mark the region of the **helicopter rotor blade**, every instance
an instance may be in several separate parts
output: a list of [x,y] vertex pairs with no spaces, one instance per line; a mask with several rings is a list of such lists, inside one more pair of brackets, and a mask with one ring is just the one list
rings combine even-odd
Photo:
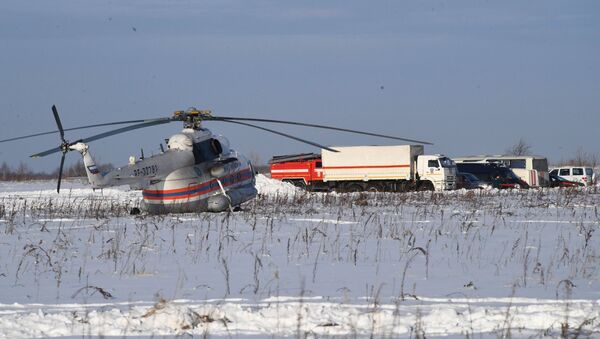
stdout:
[[59,173],[57,187],[57,193],[61,192],[60,191],[62,176],[64,164],[65,158],[67,151],[63,151],[62,154],[59,170]]
[[333,152],[340,152],[336,150],[307,140],[303,139],[284,133],[266,128],[259,126],[234,120],[230,120],[222,119],[224,120],[220,120],[220,121],[238,124],[259,129],[265,131],[269,132],[285,137],[304,143]]
[[230,121],[249,121],[262,122],[284,124],[295,125],[316,128],[326,129],[358,134],[378,137],[397,140],[428,145],[433,145],[429,142],[412,139],[398,137],[374,133],[355,130],[330,126],[297,122],[271,119],[251,118],[230,117],[216,116],[212,116],[214,117],[205,120]]
[[[124,127],[114,130],[109,131],[95,135],[72,142],[68,144],[68,146],[73,145],[80,142],[88,143],[97,140],[110,136],[126,132],[137,129],[159,125],[168,123],[174,120],[170,118],[161,118],[155,119],[142,123]],[[56,147],[30,156],[33,158],[41,157],[58,152],[62,151],[62,147]]]
[[87,143],[104,138],[114,135],[119,134],[133,130],[148,127],[164,124],[174,121],[170,118],[160,118],[152,121],[142,123],[124,127],[115,130],[109,131],[79,140],[78,142],[82,142]]
[[[58,127],[58,131],[43,132],[29,135],[0,140],[0,143],[60,132],[62,145],[30,156],[33,157],[41,157],[58,152],[68,152],[68,147],[78,142],[83,142],[88,143],[99,139],[141,128],[164,124],[174,121],[185,121],[179,116],[151,119],[122,121],[82,126],[72,128],[64,129],[60,120],[56,106],[52,105],[52,110]],[[380,134],[343,128],[331,126],[298,122],[272,119],[235,117],[215,116],[205,116],[200,120],[211,121],[219,121],[233,123],[255,128],[285,137],[304,143],[331,151],[336,152],[336,151],[320,144],[296,137],[282,132],[248,123],[242,121],[262,122],[293,125],[332,130],[384,138],[431,145],[429,142]],[[64,131],[123,124],[133,124],[132,125],[105,132],[72,142],[66,142],[64,138]]]
[[[152,119],[134,120],[114,122],[88,125],[75,127],[63,129],[63,131],[70,131],[84,129],[99,127],[111,126],[116,125],[129,124],[149,122],[157,120],[162,120],[165,118],[160,118],[156,119]],[[0,140],[0,143],[18,140],[30,138],[40,136],[51,134],[60,133],[56,130],[51,131],[43,132],[28,135],[10,138],[8,139]]]
[[61,140],[64,144],[65,141],[64,136],[64,132],[62,124],[56,107],[54,104],[52,107],[52,111],[60,134]]
[[61,147],[56,147],[39,153],[34,154],[29,157],[34,158],[36,158],[43,157],[47,155],[63,151]]

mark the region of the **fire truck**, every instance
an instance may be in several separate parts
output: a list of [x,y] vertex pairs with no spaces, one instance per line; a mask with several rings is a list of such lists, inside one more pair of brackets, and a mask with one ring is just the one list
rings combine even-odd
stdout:
[[361,146],[331,147],[336,153],[323,149],[320,154],[309,153],[275,156],[270,160],[270,172],[273,179],[281,180],[312,191],[332,191],[345,192],[368,191],[384,191],[401,192],[419,190],[450,190],[455,189],[456,176],[456,165],[452,160],[440,154],[432,155],[424,155],[423,145],[397,145],[393,146]]

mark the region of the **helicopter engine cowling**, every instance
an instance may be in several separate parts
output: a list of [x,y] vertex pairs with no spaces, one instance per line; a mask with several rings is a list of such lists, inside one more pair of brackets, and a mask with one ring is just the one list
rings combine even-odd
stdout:
[[257,190],[252,186],[247,186],[242,188],[236,188],[235,190],[231,190],[227,192],[227,196],[223,194],[216,195],[211,197],[207,199],[207,207],[208,211],[215,212],[227,211],[230,207],[235,207],[257,195]]
[[193,142],[190,136],[182,133],[178,133],[170,137],[168,141],[168,148],[173,149],[185,151],[191,151],[193,148]]
[[210,175],[213,177],[217,178],[223,176],[225,173],[225,167],[222,165],[216,165],[210,168]]

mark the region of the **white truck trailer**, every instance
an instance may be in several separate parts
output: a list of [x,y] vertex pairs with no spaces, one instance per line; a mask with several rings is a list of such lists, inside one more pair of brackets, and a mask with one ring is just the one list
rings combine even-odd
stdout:
[[331,147],[339,152],[322,150],[322,180],[324,185],[338,190],[353,191],[367,190],[388,191],[435,190],[439,191],[456,189],[456,166],[452,160],[442,155],[424,155],[424,145],[396,145],[394,146],[363,146]]
[[310,190],[350,192],[359,191],[380,191],[401,192],[419,190],[451,190],[456,188],[456,166],[452,160],[440,154],[432,155],[423,155],[423,145],[399,145],[397,146],[365,146],[331,147],[339,152],[322,150],[320,154],[302,154],[277,156],[270,160],[272,178],[288,182],[300,187],[304,187]]

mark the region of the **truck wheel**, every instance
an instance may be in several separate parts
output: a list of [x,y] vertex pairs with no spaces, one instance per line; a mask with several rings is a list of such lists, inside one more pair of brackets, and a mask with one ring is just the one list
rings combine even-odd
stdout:
[[354,183],[355,184],[350,184],[346,186],[346,192],[360,192],[364,191],[364,188],[362,186],[362,185]]
[[430,181],[424,181],[419,184],[418,189],[420,191],[432,191],[434,190],[434,186],[432,182]]
[[306,189],[306,185],[304,181],[304,180],[299,179],[301,180],[294,179],[290,180],[291,179],[284,179],[283,182],[286,182],[291,184],[299,188]]
[[383,187],[381,184],[377,183],[369,183],[367,187],[367,190],[370,192],[380,192],[384,191]]
[[398,190],[398,192],[407,192],[411,190],[411,186],[410,182],[406,181],[401,181],[403,182],[399,183]]

